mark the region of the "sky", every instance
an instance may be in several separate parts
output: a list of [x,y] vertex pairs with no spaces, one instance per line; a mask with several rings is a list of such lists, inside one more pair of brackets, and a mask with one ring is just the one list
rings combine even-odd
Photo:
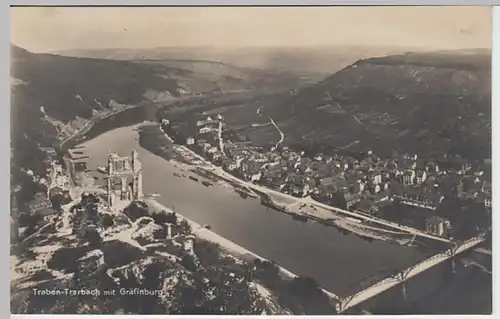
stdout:
[[23,7],[11,8],[11,42],[33,52],[44,52],[71,49],[182,47],[209,46],[217,48],[259,47],[373,46],[414,47],[431,50],[442,49],[491,48],[492,20],[490,7],[472,7],[436,6],[432,7],[248,7],[205,7],[183,8],[163,7],[159,8],[107,7]]

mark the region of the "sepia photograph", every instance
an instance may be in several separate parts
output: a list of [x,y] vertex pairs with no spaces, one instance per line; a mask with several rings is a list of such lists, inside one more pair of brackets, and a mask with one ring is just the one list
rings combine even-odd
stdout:
[[492,8],[487,6],[269,6],[28,7],[10,6],[10,305],[12,314],[221,315],[467,315],[492,314]]

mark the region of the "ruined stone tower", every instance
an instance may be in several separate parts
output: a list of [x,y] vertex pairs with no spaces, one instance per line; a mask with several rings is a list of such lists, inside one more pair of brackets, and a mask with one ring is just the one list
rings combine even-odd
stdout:
[[142,169],[140,161],[138,159],[138,154],[134,149],[129,157],[120,157],[115,153],[111,153],[108,158],[108,166],[107,170],[108,174],[107,183],[107,190],[108,204],[111,208],[118,200],[123,201],[141,200],[143,198],[142,183]]

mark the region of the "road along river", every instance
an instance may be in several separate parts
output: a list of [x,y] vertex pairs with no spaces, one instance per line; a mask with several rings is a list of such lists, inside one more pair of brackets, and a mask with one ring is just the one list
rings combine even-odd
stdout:
[[348,295],[360,289],[358,283],[373,276],[385,273],[389,269],[402,269],[418,259],[423,259],[423,253],[415,248],[396,245],[381,241],[368,242],[352,234],[345,234],[334,228],[322,225],[312,221],[305,223],[267,208],[260,204],[260,199],[249,198],[245,199],[229,188],[216,186],[207,187],[187,177],[194,174],[185,171],[179,166],[151,153],[140,146],[138,140],[137,125],[109,131],[82,144],[86,147],[82,150],[88,157],[87,164],[90,171],[106,164],[109,152],[115,152],[122,156],[129,155],[133,149],[138,150],[143,169],[143,187],[146,194],[160,194],[155,200],[168,207],[174,207],[179,213],[200,224],[209,224],[214,232],[263,257],[274,261],[296,274],[309,276],[317,280],[320,285],[340,296]]

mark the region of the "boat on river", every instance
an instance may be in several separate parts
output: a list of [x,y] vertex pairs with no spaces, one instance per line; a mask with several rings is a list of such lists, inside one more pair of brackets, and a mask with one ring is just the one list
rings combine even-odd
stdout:
[[207,187],[212,186],[213,186],[213,184],[207,181],[202,181],[202,184]]
[[295,214],[291,214],[293,219],[301,222],[307,222],[308,218],[308,217],[301,215]]
[[103,166],[100,167],[99,168],[98,166],[97,171],[103,174],[107,174],[108,172],[107,173],[107,168]]

